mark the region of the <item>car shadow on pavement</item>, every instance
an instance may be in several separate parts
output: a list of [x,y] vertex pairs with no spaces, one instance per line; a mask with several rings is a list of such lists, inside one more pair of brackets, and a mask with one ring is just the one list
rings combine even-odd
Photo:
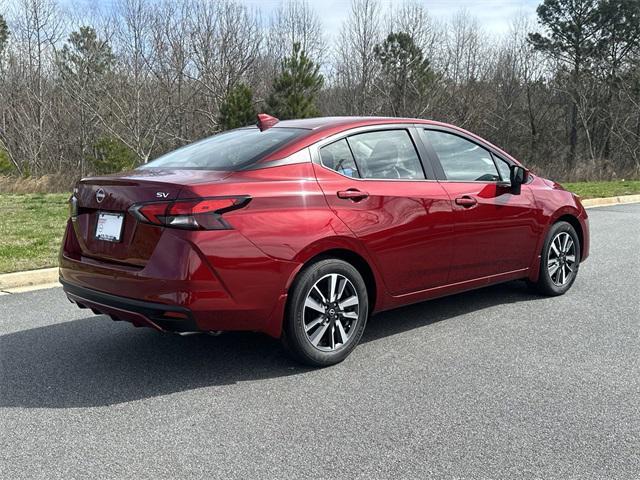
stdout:
[[370,318],[365,331],[361,343],[365,343],[428,325],[462,315],[480,311],[486,308],[524,301],[534,301],[546,298],[535,293],[528,287],[524,281],[513,281],[440,298],[380,313]]
[[[181,336],[158,334],[148,329],[135,329],[126,323],[114,322],[102,315],[13,333],[0,337],[0,407],[47,408],[97,407],[154,397],[204,387],[299,374],[310,370],[292,361],[275,340],[263,335],[247,333],[230,333],[215,337],[205,335]],[[530,293],[522,282],[514,282],[406,307],[378,315],[370,321],[362,341],[364,343],[500,304],[534,300],[538,297]]]

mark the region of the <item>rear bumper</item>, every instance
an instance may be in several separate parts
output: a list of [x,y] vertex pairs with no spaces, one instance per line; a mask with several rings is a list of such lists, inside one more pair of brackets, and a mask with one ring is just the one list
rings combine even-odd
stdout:
[[137,327],[150,327],[159,331],[182,332],[199,331],[198,327],[190,310],[185,308],[137,300],[105,293],[71,284],[61,278],[60,281],[69,300],[82,308],[88,308],[97,314],[105,314],[117,321],[121,320],[130,322]]
[[[145,266],[125,265],[84,256],[74,247],[75,231],[69,224],[59,259],[60,278],[69,299],[78,304],[121,320],[126,320],[137,326],[145,326],[164,331],[259,331],[275,337],[280,337],[288,281],[298,264],[294,262],[278,260],[264,254],[235,230],[193,232],[165,230]],[[173,312],[181,318],[167,317],[166,312]]]

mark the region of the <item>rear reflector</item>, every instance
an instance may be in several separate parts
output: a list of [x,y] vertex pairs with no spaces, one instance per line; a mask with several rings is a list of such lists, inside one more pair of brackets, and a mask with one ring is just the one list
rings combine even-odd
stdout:
[[244,207],[251,199],[247,196],[235,196],[233,197],[220,197],[179,200],[171,202],[153,202],[133,205],[129,210],[132,215],[142,222],[160,226],[185,229],[200,230],[230,229],[229,224],[221,217],[224,213]]

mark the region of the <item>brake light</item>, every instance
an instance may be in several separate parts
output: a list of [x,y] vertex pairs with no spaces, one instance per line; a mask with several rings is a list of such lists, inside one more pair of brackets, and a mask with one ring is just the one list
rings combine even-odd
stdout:
[[163,224],[163,219],[166,214],[166,211],[170,203],[166,202],[160,203],[153,203],[140,206],[138,212],[141,213],[145,220],[151,223],[161,225]]
[[230,207],[234,206],[236,202],[236,198],[214,198],[212,199],[206,199],[190,201],[181,201],[173,203],[169,208],[168,213],[170,215],[188,215],[215,212],[225,210]]
[[251,199],[247,196],[236,196],[232,197],[221,197],[180,200],[169,202],[153,202],[133,205],[129,210],[132,215],[142,222],[160,226],[196,230],[206,230],[231,229],[230,225],[222,218],[222,214],[234,210],[244,207]]

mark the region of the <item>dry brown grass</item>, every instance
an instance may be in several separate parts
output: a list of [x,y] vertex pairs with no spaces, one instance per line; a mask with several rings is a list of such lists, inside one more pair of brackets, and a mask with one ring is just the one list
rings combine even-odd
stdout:
[[34,193],[63,193],[70,192],[73,188],[76,179],[67,175],[55,174],[49,174],[41,177],[27,177],[27,178],[12,176],[0,176],[0,193],[11,193],[15,194]]
[[629,166],[622,168],[617,168],[610,162],[603,160],[597,162],[589,160],[584,160],[570,170],[562,165],[556,165],[538,166],[534,164],[527,164],[525,160],[525,166],[530,167],[532,171],[539,175],[556,181],[565,182],[595,182],[610,181],[631,180],[640,179],[640,171],[637,167]]

